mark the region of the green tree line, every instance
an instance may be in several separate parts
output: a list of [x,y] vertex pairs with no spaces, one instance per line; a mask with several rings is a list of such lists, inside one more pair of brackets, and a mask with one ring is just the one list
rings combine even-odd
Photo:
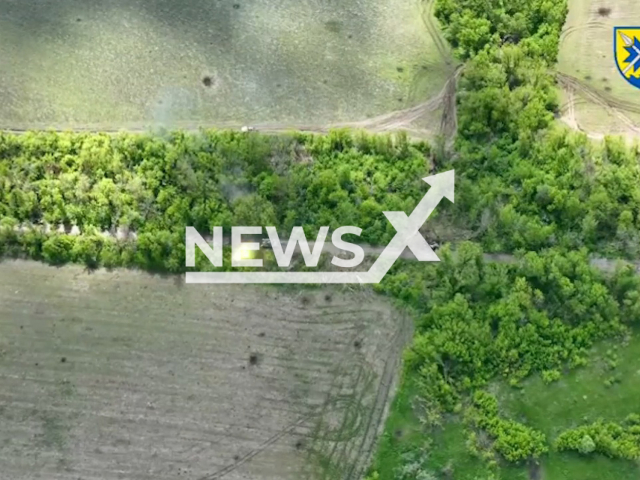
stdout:
[[[0,134],[0,251],[7,255],[25,255],[55,263],[78,261],[94,266],[131,266],[176,272],[184,270],[184,232],[187,225],[209,234],[214,226],[229,228],[233,225],[277,226],[285,233],[295,226],[304,225],[308,235],[314,236],[320,226],[357,225],[363,229],[361,241],[376,244],[386,244],[396,231],[381,213],[386,210],[411,211],[428,188],[422,180],[431,150],[426,143],[409,143],[405,135],[377,136],[339,131],[323,136],[296,134],[277,136],[216,131],[203,131],[197,134],[172,133],[163,138],[151,135],[35,132],[22,135]],[[36,230],[20,236],[15,229],[20,226],[46,225],[80,228],[81,237]],[[105,238],[101,232],[116,233],[118,229],[132,230],[138,235],[135,245],[120,244]]]

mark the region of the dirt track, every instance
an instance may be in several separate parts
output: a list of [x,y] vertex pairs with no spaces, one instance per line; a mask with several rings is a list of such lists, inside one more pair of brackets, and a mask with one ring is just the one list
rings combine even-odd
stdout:
[[[613,271],[620,259],[613,259],[597,257],[591,258],[591,265],[603,271]],[[506,253],[484,253],[484,261],[498,263],[512,263],[516,261],[516,256]],[[126,232],[118,230],[114,235],[108,232],[103,232],[103,235],[117,239],[121,241],[134,241],[138,238],[135,232]],[[363,248],[366,256],[374,257],[380,255],[384,250],[386,246],[379,246],[360,243],[359,246]],[[344,252],[333,245],[330,241],[326,241],[323,246],[323,253],[333,255],[342,255]],[[412,252],[406,247],[399,258],[407,260],[415,261],[416,259]],[[22,226],[13,228],[17,232],[23,232],[33,227]],[[288,240],[285,237],[280,240],[283,250],[287,249]],[[42,228],[47,233],[53,230],[50,225],[45,225],[37,228]],[[72,235],[76,235],[80,233],[80,229],[72,228],[68,233]],[[632,262],[637,271],[640,275],[640,261]],[[315,242],[309,239],[308,244],[311,251],[315,249]],[[212,237],[204,235],[203,237],[208,242],[212,242]],[[64,226],[60,225],[57,230],[59,232],[65,232]],[[225,245],[230,245],[230,237],[223,240]],[[452,244],[455,252],[455,245],[457,241],[447,242]],[[300,254],[299,248],[295,249],[296,254]],[[260,241],[257,237],[250,241]],[[437,248],[433,244],[432,248]]]
[[452,61],[451,48],[434,22],[434,17],[433,12],[435,4],[435,0],[423,0],[422,5],[422,18],[426,29],[433,41],[437,49],[439,54],[444,62],[449,65],[452,65]]
[[581,131],[588,134],[594,138],[602,138],[602,134],[597,134],[585,131],[580,125],[576,115],[576,94],[581,95],[585,100],[593,103],[603,108],[612,116],[617,119],[620,126],[624,128],[624,134],[636,137],[640,135],[640,126],[625,114],[625,112],[640,114],[640,106],[630,102],[626,103],[618,100],[611,96],[597,90],[587,84],[576,78],[562,73],[556,72],[556,76],[560,85],[567,93],[569,97],[567,102],[560,106],[561,117],[564,122],[573,129]]

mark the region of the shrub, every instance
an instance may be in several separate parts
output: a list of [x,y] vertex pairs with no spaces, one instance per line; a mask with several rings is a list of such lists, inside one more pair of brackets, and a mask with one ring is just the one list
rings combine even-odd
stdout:
[[547,451],[546,438],[544,434],[517,422],[499,417],[497,399],[492,395],[483,391],[477,391],[473,397],[473,407],[468,415],[472,426],[486,431],[493,441],[492,448],[508,461],[517,463],[528,459],[537,458]]
[[555,448],[560,451],[577,451],[583,454],[598,453],[614,458],[618,458],[630,460],[640,460],[640,429],[637,422],[640,418],[636,415],[631,415],[621,424],[611,422],[607,423],[600,421],[562,432],[555,441]]
[[555,369],[553,370],[546,370],[542,372],[542,378],[545,384],[549,384],[559,380],[561,378],[561,374],[559,370]]
[[596,445],[593,439],[587,433],[582,438],[578,447],[578,451],[582,454],[589,454],[596,450]]

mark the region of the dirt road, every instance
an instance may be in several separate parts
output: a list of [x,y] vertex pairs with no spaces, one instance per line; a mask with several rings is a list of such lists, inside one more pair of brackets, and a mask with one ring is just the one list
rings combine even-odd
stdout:
[[[616,266],[623,259],[596,257],[591,258],[591,265],[601,270],[609,272],[615,270]],[[498,263],[513,263],[517,260],[514,255],[506,253],[484,253],[484,261]],[[365,255],[374,257],[380,255],[384,250],[386,246],[379,246],[362,243],[357,244],[364,249]],[[119,231],[114,234],[104,231],[102,235],[114,237],[124,241],[135,241],[137,237],[135,232],[127,232]],[[323,246],[323,252],[332,255],[351,255],[335,247],[328,239]],[[407,247],[399,257],[408,260],[417,260],[412,253]],[[280,242],[284,251],[288,244],[288,239],[282,238]],[[631,262],[635,267],[637,272],[640,274],[640,261]],[[260,236],[256,236],[252,238],[245,239],[245,241],[260,242]],[[314,250],[316,242],[311,240],[308,242],[310,250]],[[73,228],[69,234],[76,235],[80,233],[79,229]],[[222,242],[228,246],[231,242],[229,237],[225,237]],[[43,228],[45,232],[50,232],[53,228],[47,224]],[[212,237],[205,235],[202,237],[210,243],[212,242]],[[25,227],[16,227],[15,231],[24,231]],[[296,247],[295,254],[300,256],[300,250]],[[64,227],[60,226],[57,231],[64,231]],[[455,243],[453,246],[455,251]]]

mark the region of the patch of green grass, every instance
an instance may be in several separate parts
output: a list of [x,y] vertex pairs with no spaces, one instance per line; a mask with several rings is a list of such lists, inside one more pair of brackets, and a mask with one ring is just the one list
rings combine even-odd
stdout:
[[[546,385],[539,376],[527,380],[519,391],[502,384],[498,388],[498,394],[504,414],[544,432],[551,443],[561,431],[594,421],[600,418],[608,421],[621,422],[629,413],[640,413],[640,367],[638,363],[640,356],[640,337],[634,335],[625,346],[618,343],[605,343],[596,348],[590,357],[590,363],[585,367],[568,373],[557,382]],[[640,470],[638,466],[624,460],[612,460],[599,455],[585,457],[575,454],[551,451],[542,461],[545,480],[609,480],[628,480],[640,478]],[[617,357],[617,366],[612,369],[609,360],[612,354]],[[609,387],[606,381],[614,376],[620,380]]]
[[[585,367],[565,373],[560,380],[551,384],[545,384],[539,375],[525,381],[520,389],[511,388],[504,381],[492,386],[498,396],[503,415],[542,431],[547,437],[551,451],[541,459],[543,480],[630,480],[640,478],[640,466],[632,462],[610,459],[601,455],[582,456],[578,454],[554,451],[551,445],[561,431],[601,419],[620,422],[631,413],[640,413],[640,336],[634,335],[626,342],[606,342],[599,345],[589,357],[590,363]],[[471,455],[466,448],[467,432],[458,416],[450,416],[443,423],[443,428],[428,429],[421,424],[417,406],[418,390],[410,378],[404,382],[393,404],[372,470],[378,471],[381,480],[395,480],[398,468],[403,464],[402,456],[410,452],[423,452],[426,459],[425,466],[437,478],[454,478],[458,480],[472,480],[489,477],[491,471],[487,464]],[[502,465],[497,478],[512,480],[529,479],[528,466]]]
[[389,416],[386,422],[384,432],[379,442],[378,450],[373,469],[379,473],[381,479],[392,479],[395,470],[399,467],[402,454],[418,449],[424,441],[425,437],[418,417],[411,402],[417,397],[417,388],[410,380],[403,382],[391,406]]
[[[433,472],[440,475],[436,478],[454,478],[458,480],[475,480],[479,478],[490,478],[492,471],[486,462],[470,454],[466,447],[467,432],[465,427],[458,418],[452,418],[447,422],[442,430],[433,434],[431,438],[433,442],[427,464]],[[504,478],[511,480],[525,480],[527,477],[525,469],[517,467],[505,467]]]
[[60,450],[64,449],[66,443],[68,428],[60,418],[53,413],[49,412],[42,412],[40,416],[42,430],[41,434],[37,437],[39,444],[52,449]]
[[640,474],[639,468],[631,462],[617,460],[613,460],[603,456],[598,456],[584,457],[577,454],[569,453],[558,454],[552,452],[549,456],[543,463],[543,478],[546,480],[572,480],[576,479],[587,480],[629,480],[639,478]]
[[76,388],[74,384],[70,381],[66,379],[58,381],[58,392],[61,398],[65,398],[72,397],[76,392]]
[[[430,472],[437,478],[454,478],[458,480],[474,480],[478,478],[488,478],[492,472],[486,463],[470,454],[466,446],[467,435],[466,430],[459,417],[451,416],[445,420],[442,428],[428,429],[421,424],[416,406],[416,399],[419,398],[416,386],[408,379],[403,384],[394,401],[380,442],[372,471],[378,471],[380,480],[395,480],[397,470],[403,463],[403,455],[415,452],[422,452],[425,459],[425,469]],[[504,478],[511,480],[527,479],[526,467],[509,467],[503,468]]]

